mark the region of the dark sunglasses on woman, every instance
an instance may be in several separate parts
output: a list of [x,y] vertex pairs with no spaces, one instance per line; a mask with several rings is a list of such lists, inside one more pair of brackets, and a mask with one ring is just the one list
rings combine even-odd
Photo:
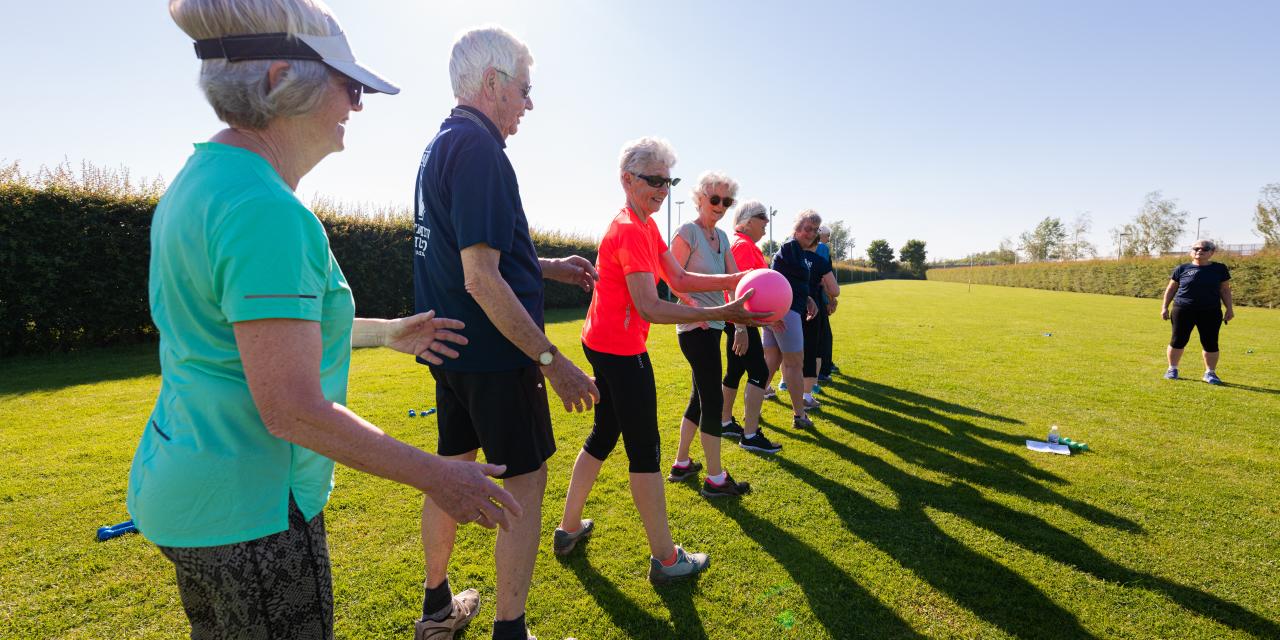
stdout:
[[719,195],[713,195],[708,197],[708,202],[713,206],[718,206],[722,203],[727,208],[732,206],[735,202],[734,198],[730,197],[721,198]]
[[672,178],[660,176],[645,175],[633,173],[634,176],[645,181],[651,188],[661,188],[668,185],[673,187],[679,184],[681,178]]

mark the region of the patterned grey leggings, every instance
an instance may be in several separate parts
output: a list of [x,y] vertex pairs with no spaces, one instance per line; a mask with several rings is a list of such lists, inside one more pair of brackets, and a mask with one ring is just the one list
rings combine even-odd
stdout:
[[288,530],[246,542],[209,547],[178,548],[160,546],[160,550],[175,566],[182,603],[192,628],[191,639],[234,638],[258,640],[295,639],[333,639],[333,606],[330,564],[322,512],[308,522],[290,497]]

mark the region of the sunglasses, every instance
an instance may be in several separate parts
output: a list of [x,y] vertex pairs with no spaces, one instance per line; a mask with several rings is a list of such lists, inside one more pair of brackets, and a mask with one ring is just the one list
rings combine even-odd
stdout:
[[646,182],[651,188],[661,188],[668,185],[673,187],[679,184],[681,178],[672,178],[660,176],[646,175],[633,173],[634,176]]
[[[522,99],[528,100],[530,96],[532,85],[528,84],[521,88]],[[514,80],[516,77],[504,71],[499,69],[494,69],[500,74],[501,74],[509,79]]]
[[1198,246],[1196,247],[1192,247],[1191,251],[1207,252],[1211,252],[1214,250],[1211,248]]
[[752,216],[752,218],[755,219],[763,221],[767,223],[769,222],[769,219],[767,215],[763,214]]
[[713,206],[718,206],[722,204],[727,208],[732,206],[735,202],[734,198],[730,197],[721,198],[719,195],[713,195],[708,197],[708,202]]
[[352,109],[361,107],[364,85],[343,75],[337,73],[333,73],[334,77],[341,83],[348,96]]

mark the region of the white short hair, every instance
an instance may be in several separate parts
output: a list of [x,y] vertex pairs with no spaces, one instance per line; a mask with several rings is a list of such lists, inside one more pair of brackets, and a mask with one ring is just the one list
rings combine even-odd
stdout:
[[768,217],[768,213],[766,207],[759,200],[749,200],[740,203],[737,208],[734,219],[736,228],[740,227],[751,219],[755,217],[763,216]]
[[630,173],[636,173],[644,171],[646,167],[658,164],[669,170],[676,164],[677,158],[674,150],[668,141],[654,137],[644,137],[626,142],[620,153],[619,165],[621,170]]
[[723,172],[713,171],[706,171],[699,177],[697,185],[692,194],[693,199],[696,207],[700,207],[705,200],[706,193],[716,186],[724,186],[729,192],[729,197],[736,196],[738,185],[736,181]]
[[831,235],[831,228],[826,225],[821,225],[818,231],[819,235]]
[[533,58],[527,46],[512,34],[498,26],[486,26],[469,30],[461,34],[454,43],[449,62],[449,72],[455,99],[471,100],[480,93],[485,73],[490,67],[514,77],[521,69],[533,66]]
[[793,231],[798,231],[805,222],[811,222],[817,225],[821,226],[821,217],[815,210],[807,209],[799,212],[796,216]]
[[[267,74],[273,60],[229,61],[225,59],[211,59],[202,61],[199,84],[219,120],[233,126],[250,129],[263,129],[273,118],[302,115],[315,109],[323,98],[329,82],[329,68],[321,62],[309,60],[287,60],[289,67],[273,89],[268,85]],[[278,33],[332,36],[342,32],[330,9],[320,0],[170,0],[169,11],[174,22],[193,40],[262,33]]]

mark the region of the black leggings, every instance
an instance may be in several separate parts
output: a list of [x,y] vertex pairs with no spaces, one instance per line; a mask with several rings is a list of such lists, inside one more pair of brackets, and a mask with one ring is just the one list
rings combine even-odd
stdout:
[[761,339],[760,329],[756,327],[747,327],[748,348],[746,353],[740,356],[733,352],[733,345],[735,333],[735,326],[728,322],[725,327],[726,341],[725,349],[726,357],[726,370],[721,384],[725,387],[736,390],[745,372],[748,383],[763,390],[765,386],[765,380],[768,376],[768,368],[764,355]]
[[817,361],[822,355],[822,321],[826,315],[821,311],[811,320],[806,320],[802,323],[804,339],[803,372],[803,376],[807,378],[817,377],[818,371]]
[[684,417],[692,422],[699,424],[701,432],[717,437],[721,435],[722,428],[720,418],[723,405],[723,396],[721,390],[720,330],[706,328],[687,331],[678,334],[679,347],[692,368],[693,386],[690,398]]
[[594,424],[582,449],[598,460],[604,461],[615,447],[621,434],[629,461],[629,471],[633,473],[655,473],[659,471],[660,451],[660,438],[658,430],[656,386],[649,354],[645,352],[637,355],[623,356],[597,352],[583,344],[583,350],[592,367],[600,398],[594,409]]
[[1223,318],[1221,307],[1203,308],[1185,307],[1174,304],[1171,311],[1172,331],[1170,347],[1177,349],[1184,349],[1189,341],[1193,327],[1198,329],[1200,341],[1203,351],[1211,353],[1219,352],[1218,338]]
[[833,335],[829,315],[824,313],[820,315],[822,323],[821,329],[822,333],[821,338],[821,342],[822,346],[818,355],[823,359],[819,370],[819,376],[829,376],[832,372],[833,348]]

